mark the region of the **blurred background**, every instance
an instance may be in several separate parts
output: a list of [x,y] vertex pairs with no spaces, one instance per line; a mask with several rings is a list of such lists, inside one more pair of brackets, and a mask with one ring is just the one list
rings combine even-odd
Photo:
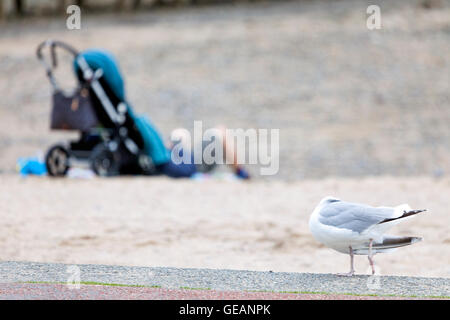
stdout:
[[[450,182],[450,0],[375,0],[221,1],[206,0],[78,1],[0,0],[0,216],[0,259],[158,266],[195,267],[311,272],[345,272],[348,267],[348,258],[322,246],[313,239],[308,229],[308,216],[323,196],[332,195],[351,201],[377,205],[396,205],[407,202],[415,209],[428,208],[428,213],[398,227],[394,234],[424,236],[425,241],[375,259],[384,274],[450,276],[449,198]],[[167,178],[125,177],[106,179],[80,179],[20,178],[16,171],[16,159],[44,152],[54,143],[68,140],[71,134],[50,131],[51,87],[35,54],[36,45],[48,38],[62,40],[81,50],[94,47],[112,51],[118,59],[125,81],[127,98],[136,112],[147,114],[166,139],[175,127],[193,128],[194,120],[203,120],[205,129],[222,123],[230,128],[255,128],[280,129],[280,171],[274,176],[261,177],[256,167],[250,169],[255,181],[246,182],[171,180]],[[81,4],[81,30],[67,30],[65,7],[71,3]],[[69,89],[76,81],[67,56],[61,62],[57,77]],[[378,5],[381,10],[381,29],[369,30],[366,25],[368,5]],[[364,273],[368,266],[366,257],[356,257],[357,273]]]
[[[332,176],[395,175],[445,175],[450,171],[450,104],[449,96],[450,58],[449,53],[450,22],[448,1],[377,1],[381,9],[382,29],[369,31],[366,26],[366,8],[372,2],[359,0],[247,1],[82,1],[81,30],[67,30],[64,7],[69,1],[22,0],[18,1],[2,1],[3,9],[0,31],[0,171],[13,172],[17,158],[47,147],[62,137],[48,129],[51,91],[43,69],[35,57],[35,46],[47,38],[64,40],[80,50],[92,47],[101,47],[112,51],[118,58],[126,83],[127,96],[135,110],[148,114],[167,139],[172,129],[182,126],[192,129],[194,120],[204,120],[204,128],[220,124],[233,128],[280,128],[280,172],[272,178],[289,179],[318,178]],[[74,81],[69,60],[66,71],[58,77],[63,81]],[[17,2],[22,14],[17,13]]]

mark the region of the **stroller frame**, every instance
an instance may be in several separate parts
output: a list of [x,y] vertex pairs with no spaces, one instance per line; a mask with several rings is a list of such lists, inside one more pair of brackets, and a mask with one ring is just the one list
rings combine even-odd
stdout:
[[[53,73],[58,64],[56,49],[60,48],[72,54],[82,74],[82,79],[89,90],[96,96],[109,120],[112,124],[112,128],[92,128],[88,131],[82,131],[79,140],[71,141],[67,144],[56,144],[49,149],[45,158],[47,171],[50,176],[65,176],[72,165],[77,161],[88,161],[92,170],[99,176],[111,176],[125,173],[150,175],[155,173],[155,167],[151,159],[129,135],[129,130],[125,125],[129,110],[125,102],[120,100],[116,108],[100,82],[104,71],[100,68],[94,71],[80,53],[69,45],[61,41],[47,40],[38,45],[37,56],[45,68],[54,93],[62,91]],[[42,51],[46,47],[50,48],[51,66],[46,62]]]

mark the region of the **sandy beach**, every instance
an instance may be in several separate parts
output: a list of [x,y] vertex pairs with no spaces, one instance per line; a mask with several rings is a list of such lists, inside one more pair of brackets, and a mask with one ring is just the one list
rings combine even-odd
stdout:
[[[330,273],[346,272],[349,266],[348,256],[323,247],[314,240],[308,229],[308,218],[314,207],[324,195],[334,195],[344,199],[376,205],[395,205],[407,202],[414,208],[426,208],[430,211],[392,229],[392,234],[423,236],[424,241],[388,254],[379,254],[374,258],[382,274],[434,277],[450,277],[450,217],[448,213],[450,184],[450,179],[375,177],[377,178],[310,180],[292,183],[284,182],[194,181],[190,180],[176,181],[163,178],[128,178],[81,180],[71,179],[25,178],[2,174],[0,188],[0,243],[1,261],[22,260],[44,262],[85,263],[150,266],[214,268]],[[356,256],[356,273],[368,274],[369,268],[366,256]]]

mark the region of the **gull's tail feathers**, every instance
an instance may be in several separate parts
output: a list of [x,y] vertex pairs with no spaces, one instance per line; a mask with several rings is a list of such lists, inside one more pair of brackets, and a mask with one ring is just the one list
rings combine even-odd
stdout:
[[387,236],[386,235],[383,239],[382,243],[374,244],[373,243],[373,248],[378,249],[390,249],[410,245],[423,240],[423,238],[419,237],[415,237],[411,236],[407,237]]
[[[415,243],[423,240],[423,238],[410,236],[406,237],[392,236],[384,236],[383,241],[378,243],[372,243],[372,249],[374,253],[388,252],[400,247],[411,245]],[[365,247],[359,248],[354,251],[355,254],[361,254],[365,255],[369,253],[369,244],[367,243]]]

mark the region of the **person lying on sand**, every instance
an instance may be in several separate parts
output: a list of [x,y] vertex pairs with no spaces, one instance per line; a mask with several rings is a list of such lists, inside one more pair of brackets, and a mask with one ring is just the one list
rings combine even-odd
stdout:
[[[208,164],[202,159],[201,163],[195,163],[193,151],[190,145],[190,135],[188,130],[183,128],[179,128],[172,131],[171,136],[171,140],[168,149],[171,155],[166,163],[157,165],[156,168],[159,173],[175,178],[191,177],[197,173],[208,173],[215,169],[217,164]],[[223,148],[224,162],[228,164],[238,178],[247,180],[250,179],[250,175],[242,166],[238,164],[234,143],[232,140],[227,141],[225,131],[226,133],[226,129],[223,125],[215,129],[216,135],[213,139],[218,139]],[[175,161],[176,154],[182,158],[184,152],[188,152],[188,161]],[[207,144],[202,142],[201,150],[202,154]],[[173,149],[178,145],[180,147],[176,150]],[[189,140],[189,144],[185,142]]]

